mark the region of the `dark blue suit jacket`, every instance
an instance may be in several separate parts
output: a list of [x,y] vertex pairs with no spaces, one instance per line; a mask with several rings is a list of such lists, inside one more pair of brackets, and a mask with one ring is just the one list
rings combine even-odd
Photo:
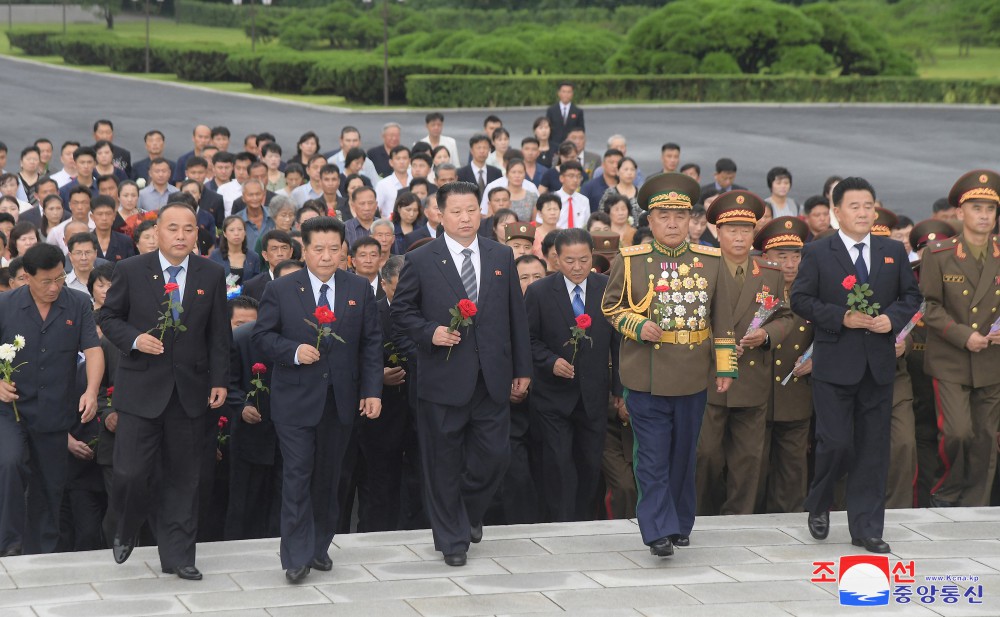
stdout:
[[592,325],[586,333],[593,339],[593,344],[585,340],[580,340],[574,364],[576,377],[571,380],[553,375],[553,366],[559,357],[569,362],[573,356],[573,346],[564,344],[570,339],[571,328],[575,326],[575,317],[563,274],[557,273],[529,285],[525,297],[530,329],[533,360],[535,372],[529,403],[533,409],[539,409],[569,417],[581,396],[588,415],[603,417],[607,414],[609,392],[621,397],[622,389],[618,372],[620,335],[603,316],[601,305],[608,279],[606,275],[595,273],[588,274],[584,313],[592,317]]
[[[270,392],[261,392],[248,399],[247,395],[254,390],[252,368],[255,363],[264,363],[268,372],[261,376],[261,382],[270,389],[272,365],[265,361],[253,347],[251,339],[254,321],[242,325],[233,331],[233,344],[231,350],[229,389],[227,393],[227,402],[232,420],[230,430],[233,437],[233,452],[238,461],[264,465],[274,465],[277,439],[270,412]],[[242,414],[243,408],[248,405],[255,406],[263,419],[257,424],[249,424],[243,421]]]
[[114,404],[117,410],[145,418],[157,418],[164,412],[175,388],[186,415],[193,418],[207,414],[211,388],[228,388],[231,334],[226,305],[226,292],[223,267],[194,254],[189,259],[180,320],[186,331],[168,330],[163,340],[165,351],[159,355],[145,354],[131,348],[138,335],[153,329],[165,308],[164,277],[157,251],[123,260],[117,264],[105,303],[100,312],[99,321],[104,334],[122,353],[115,381]]
[[507,247],[482,237],[478,238],[481,261],[478,312],[469,328],[459,330],[463,340],[452,349],[450,360],[446,360],[449,348],[433,345],[431,341],[437,326],[449,326],[451,319],[449,310],[467,296],[443,234],[432,242],[408,254],[398,284],[391,307],[391,314],[398,327],[417,345],[419,370],[417,380],[420,398],[443,405],[456,406],[467,404],[472,398],[480,369],[492,400],[498,403],[509,400],[513,377],[531,377],[531,355],[527,319],[512,251]]
[[848,250],[837,233],[806,245],[802,252],[802,259],[791,293],[792,311],[814,324],[813,377],[837,385],[859,384],[868,366],[877,384],[891,384],[894,379],[896,364],[894,341],[896,335],[908,322],[919,308],[922,298],[904,246],[898,241],[876,236],[871,236],[871,259],[869,283],[874,295],[868,299],[870,304],[880,303],[880,313],[888,316],[892,324],[892,332],[885,334],[877,334],[865,330],[846,328],[842,324],[847,309],[847,290],[841,285],[847,275],[856,275],[856,270]]
[[[76,385],[78,351],[101,346],[96,330],[91,299],[84,293],[64,287],[43,321],[27,286],[0,295],[0,343],[13,343],[16,334],[25,337],[25,347],[15,356],[14,366],[26,362],[12,377],[18,392],[17,409],[25,425],[36,432],[68,431],[77,421],[79,395]],[[0,402],[0,413],[13,415],[12,404]]]
[[112,264],[116,264],[122,260],[132,256],[136,254],[135,246],[129,237],[119,232],[112,231],[110,240],[107,252],[102,251],[98,246],[97,257],[106,260]]
[[337,320],[330,326],[345,342],[325,337],[320,345],[321,359],[312,365],[296,365],[293,360],[300,344],[316,345],[316,329],[306,322],[315,323],[314,313],[316,306],[307,268],[272,281],[265,287],[252,337],[253,347],[273,368],[271,379],[271,417],[276,424],[305,427],[318,425],[324,411],[327,388],[332,386],[341,424],[351,424],[358,412],[360,398],[381,398],[383,368],[382,357],[383,343],[376,302],[371,287],[366,280],[351,273],[339,270],[334,275],[334,313]]

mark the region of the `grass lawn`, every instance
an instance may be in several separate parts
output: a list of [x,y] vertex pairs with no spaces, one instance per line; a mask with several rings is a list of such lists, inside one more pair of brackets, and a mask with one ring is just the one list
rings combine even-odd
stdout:
[[1000,48],[973,48],[969,56],[959,57],[957,46],[934,48],[934,62],[922,62],[918,69],[920,77],[937,78],[1000,79]]

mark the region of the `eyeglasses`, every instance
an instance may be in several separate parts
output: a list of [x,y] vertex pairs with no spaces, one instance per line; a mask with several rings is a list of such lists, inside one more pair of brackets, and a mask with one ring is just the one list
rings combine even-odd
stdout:
[[67,274],[63,274],[53,279],[44,279],[36,281],[43,287],[61,286],[67,278]]
[[96,252],[92,250],[90,251],[85,251],[77,250],[71,252],[71,255],[78,258],[84,258],[96,256]]

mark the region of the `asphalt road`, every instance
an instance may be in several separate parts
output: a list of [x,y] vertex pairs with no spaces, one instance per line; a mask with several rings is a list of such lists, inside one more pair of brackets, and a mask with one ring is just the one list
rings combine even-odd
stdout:
[[[733,157],[739,168],[737,182],[767,196],[765,174],[771,166],[787,166],[795,176],[791,195],[800,202],[819,192],[828,175],[862,175],[872,182],[886,207],[917,220],[928,217],[933,200],[945,195],[961,173],[981,166],[1000,170],[1000,108],[881,106],[673,106],[589,109],[584,101],[589,138],[588,150],[603,151],[605,139],[616,132],[629,138],[629,152],[647,174],[658,170],[660,144],[671,140],[682,145],[682,161],[700,163],[707,183],[717,157]],[[0,58],[0,140],[8,144],[14,169],[19,149],[42,135],[58,144],[67,139],[89,142],[94,119],[108,117],[116,124],[116,143],[132,150],[134,160],[145,157],[141,136],[154,127],[166,133],[167,155],[173,158],[191,148],[190,135],[194,124],[226,125],[238,141],[247,133],[272,131],[287,152],[303,132],[314,129],[320,136],[324,150],[335,148],[340,128],[348,124],[359,127],[366,148],[378,143],[381,124],[394,120],[403,125],[403,143],[411,143],[424,135],[423,112],[358,112],[307,107],[261,98],[238,96],[82,72]],[[463,142],[480,127],[487,110],[446,112],[445,133]],[[517,142],[530,132],[532,120],[543,112],[538,108],[497,111]]]

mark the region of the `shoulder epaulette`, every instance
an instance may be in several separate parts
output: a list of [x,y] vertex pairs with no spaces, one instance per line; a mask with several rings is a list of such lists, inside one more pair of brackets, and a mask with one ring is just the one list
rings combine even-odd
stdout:
[[642,244],[624,247],[620,247],[619,251],[622,256],[633,256],[645,254],[652,252],[652,245],[647,243]]
[[944,240],[928,245],[932,253],[935,253],[956,248],[957,244],[957,238],[953,238],[949,240]]
[[781,267],[778,263],[762,259],[754,259],[760,266],[768,269],[777,270],[781,271]]
[[721,257],[721,251],[719,248],[715,247],[697,244],[691,244],[689,247],[691,251],[700,254]]

